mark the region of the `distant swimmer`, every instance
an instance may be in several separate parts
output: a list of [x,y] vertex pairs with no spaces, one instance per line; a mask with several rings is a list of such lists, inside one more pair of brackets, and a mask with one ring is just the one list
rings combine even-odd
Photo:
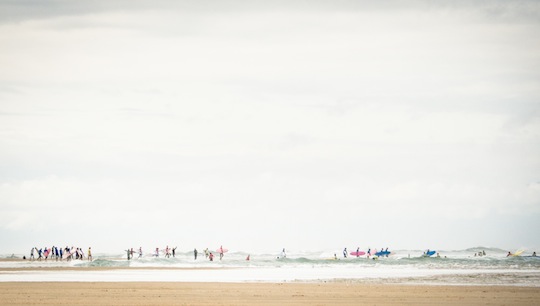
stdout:
[[440,258],[440,253],[439,255],[438,251],[436,257]]
[[486,256],[486,253],[484,249],[482,252],[483,257],[484,256]]
[[197,260],[198,252],[196,248],[194,250],[194,260]]
[[92,258],[91,247],[89,247],[87,255],[88,259],[88,261],[92,261]]
[[537,256],[536,252],[533,252],[532,257],[537,257]]
[[343,253],[344,258],[347,258],[347,248],[344,248]]
[[507,255],[507,257],[514,255],[509,251]]
[[247,258],[246,256],[246,261],[250,261],[250,255],[248,254]]

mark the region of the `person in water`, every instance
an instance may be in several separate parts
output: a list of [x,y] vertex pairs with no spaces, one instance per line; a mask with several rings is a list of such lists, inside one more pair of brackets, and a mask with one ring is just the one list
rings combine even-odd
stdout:
[[286,254],[285,249],[284,247],[281,253],[281,258],[286,258]]
[[194,260],[198,260],[197,259],[198,252],[196,248],[194,250]]
[[507,257],[514,255],[509,251],[507,255]]
[[343,253],[344,258],[347,258],[347,248],[344,248]]
[[532,257],[537,257],[537,256],[536,252],[533,252]]
[[139,254],[138,258],[142,258],[143,254],[142,247],[139,248],[139,253],[137,254]]
[[247,258],[246,256],[246,261],[250,261],[250,255],[248,254]]
[[89,247],[87,255],[88,259],[88,261],[92,261],[92,258],[91,247]]
[[360,247],[357,247],[356,253],[356,257],[359,257],[359,251],[360,253],[359,248]]
[[220,257],[220,259],[221,261],[224,255],[224,251],[222,246],[221,245],[219,251]]
[[213,261],[214,256],[210,251],[209,256],[209,261]]

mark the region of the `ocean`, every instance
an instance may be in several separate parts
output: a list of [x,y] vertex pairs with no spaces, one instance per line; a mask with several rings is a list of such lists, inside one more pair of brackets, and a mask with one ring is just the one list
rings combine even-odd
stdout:
[[[501,249],[477,247],[464,250],[438,251],[439,256],[423,257],[424,250],[394,250],[388,257],[372,258],[349,256],[344,258],[342,252],[335,252],[338,259],[334,259],[334,251],[299,251],[287,252],[287,258],[279,258],[280,252],[273,254],[255,254],[238,251],[227,252],[222,260],[217,256],[210,262],[201,251],[195,261],[193,251],[177,253],[175,258],[156,257],[148,254],[139,259],[137,253],[134,258],[128,261],[125,253],[109,254],[94,254],[94,261],[79,260],[65,261],[46,260],[38,261],[8,259],[12,255],[2,255],[0,262],[0,281],[129,281],[218,282],[350,282],[406,284],[453,285],[485,285],[540,286],[540,257],[531,257],[533,251],[524,251],[521,256],[507,257],[507,251]],[[486,256],[476,256],[484,251]],[[14,257],[22,258],[21,254]]]

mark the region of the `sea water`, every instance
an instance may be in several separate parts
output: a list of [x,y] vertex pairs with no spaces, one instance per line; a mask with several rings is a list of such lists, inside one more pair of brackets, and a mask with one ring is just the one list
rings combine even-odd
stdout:
[[[540,286],[540,257],[529,257],[527,252],[517,257],[506,257],[507,251],[493,248],[474,248],[460,251],[438,251],[440,257],[422,257],[423,251],[417,250],[397,250],[392,252],[390,256],[375,259],[364,256],[344,258],[342,253],[336,253],[337,261],[332,251],[289,252],[286,258],[279,258],[280,254],[251,254],[233,251],[226,253],[221,261],[217,255],[211,262],[202,253],[195,261],[193,252],[177,253],[174,258],[154,257],[150,255],[128,260],[124,254],[95,254],[93,261],[76,260],[66,261],[43,260],[39,261],[20,260],[14,261],[6,260],[0,261],[0,281],[167,281],[190,282],[322,282],[328,281],[402,284],[461,285],[499,285]],[[487,252],[485,256],[474,256],[483,251]],[[86,267],[94,267],[103,269],[83,269]],[[42,269],[47,267],[68,269]],[[245,260],[249,254],[250,260]]]

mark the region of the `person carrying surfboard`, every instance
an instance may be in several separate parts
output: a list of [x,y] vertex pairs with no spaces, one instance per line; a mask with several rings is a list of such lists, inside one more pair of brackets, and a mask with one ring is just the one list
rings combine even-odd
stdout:
[[220,259],[221,261],[224,255],[224,251],[222,246],[221,245],[219,251],[220,257]]

